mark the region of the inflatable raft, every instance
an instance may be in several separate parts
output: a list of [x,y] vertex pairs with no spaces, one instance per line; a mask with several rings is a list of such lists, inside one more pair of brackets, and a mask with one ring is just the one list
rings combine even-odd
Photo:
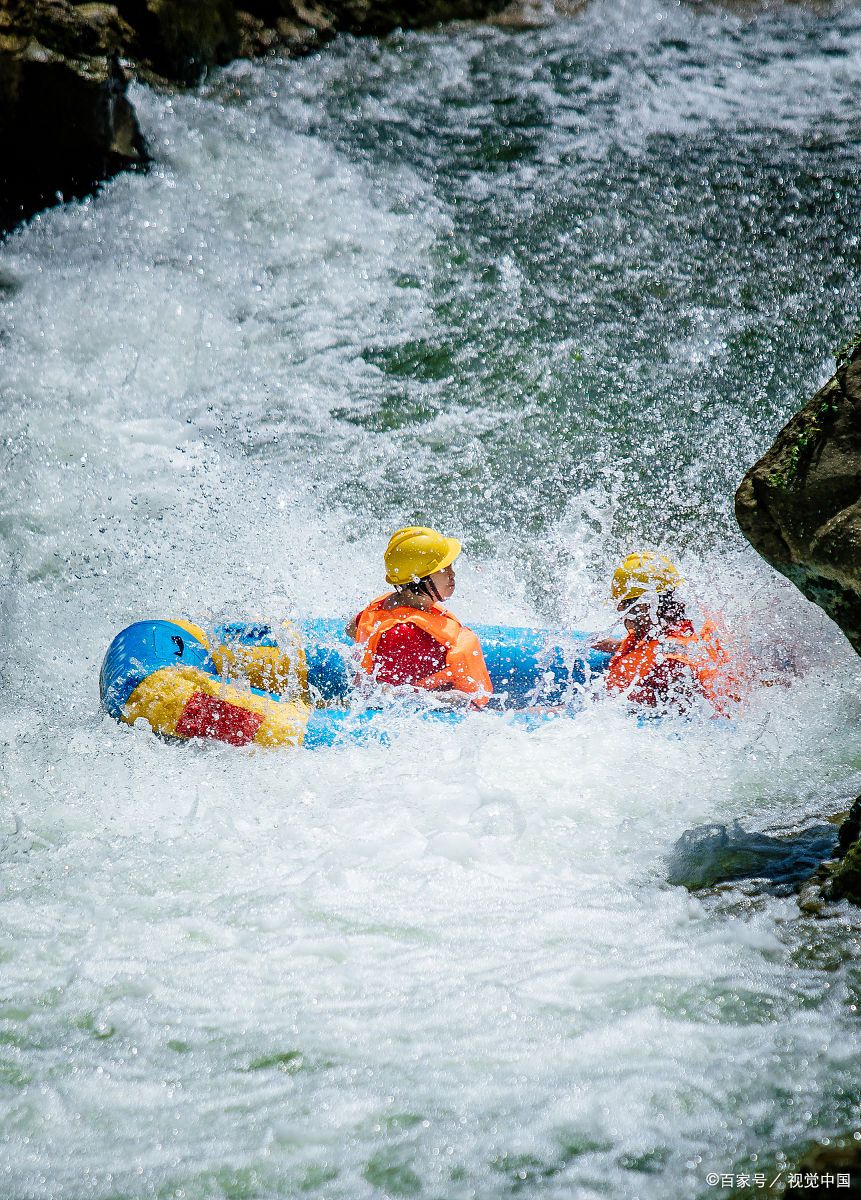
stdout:
[[[205,739],[236,745],[317,747],[342,742],[386,739],[381,710],[355,703],[356,648],[337,619],[316,619],[278,626],[239,622],[220,624],[210,631],[185,620],[153,620],[137,622],[119,633],[108,648],[100,675],[102,707],[115,719],[133,725],[140,720],[160,735],[178,740]],[[492,707],[505,710],[573,703],[589,678],[605,669],[610,656],[589,648],[587,634],[535,628],[476,626],[494,691]],[[416,710],[431,719],[454,723],[464,719],[466,712],[430,707]]]

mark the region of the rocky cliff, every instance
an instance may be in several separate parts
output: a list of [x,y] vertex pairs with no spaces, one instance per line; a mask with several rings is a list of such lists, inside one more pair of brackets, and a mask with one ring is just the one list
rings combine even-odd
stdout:
[[135,73],[152,82],[195,84],[209,67],[276,49],[291,54],[308,53],[342,31],[360,34],[383,34],[397,27],[422,27],[446,20],[484,17],[503,8],[507,0],[331,0],[324,4],[310,0],[173,0],[118,0],[113,4],[57,0],[0,0],[0,232],[63,196],[84,194],[116,170],[146,163],[146,147],[126,91],[128,73]]
[[846,351],[835,375],[779,433],[773,446],[746,474],[736,495],[736,515],[742,531],[759,553],[832,617],[861,655],[861,344]]
[[113,7],[96,4],[74,7],[65,3],[4,4],[0,9],[0,230],[54,200],[58,191],[79,195],[119,168],[144,162],[145,150],[135,115],[125,95],[126,79],[115,53],[132,32]]
[[[861,337],[840,356],[836,374],[780,432],[771,448],[746,474],[736,494],[736,515],[742,531],[761,555],[837,622],[857,652],[861,655],[861,343]],[[861,903],[861,843],[859,839],[860,797],[841,832],[838,863],[824,867],[814,890],[813,909],[820,907],[822,896]]]

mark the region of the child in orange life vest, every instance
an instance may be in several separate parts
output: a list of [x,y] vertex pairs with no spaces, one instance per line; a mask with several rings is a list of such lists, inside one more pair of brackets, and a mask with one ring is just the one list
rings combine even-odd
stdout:
[[409,527],[397,531],[390,540],[384,556],[387,580],[395,589],[373,601],[347,625],[347,634],[365,647],[361,663],[362,671],[379,683],[420,688],[468,701],[474,707],[484,707],[493,691],[479,641],[473,631],[463,625],[443,606],[456,587],[453,563],[461,549],[460,542],[424,527]]
[[715,626],[708,622],[697,633],[674,589],[683,581],[673,564],[664,557],[649,553],[629,555],[618,567],[612,579],[612,595],[624,617],[626,636],[620,641],[604,640],[595,647],[613,653],[605,678],[607,691],[624,694],[637,707],[686,714],[698,698],[708,701],[718,714],[727,715],[732,703],[739,701],[740,678],[719,640]]

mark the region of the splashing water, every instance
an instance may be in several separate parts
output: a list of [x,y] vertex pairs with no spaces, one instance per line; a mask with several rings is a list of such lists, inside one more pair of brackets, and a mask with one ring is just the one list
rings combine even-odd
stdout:
[[[27,1200],[309,1196],[556,1197],[708,1196],[707,1173],[764,1163],[807,1138],[857,1128],[859,960],[845,910],[812,927],[789,898],[748,887],[697,896],[668,882],[673,845],[693,826],[799,829],[842,807],[860,789],[858,662],[820,615],[758,562],[733,527],[730,499],[741,474],[799,402],[828,375],[830,351],[857,320],[859,150],[852,129],[861,98],[859,8],[710,11],[672,5],[594,3],[580,17],[525,34],[475,28],[337,44],[302,63],[236,64],[191,96],[133,91],[157,160],[150,175],[115,179],[97,199],[44,214],[2,247],[0,290],[3,568],[0,852],[4,865],[0,1192]],[[96,678],[104,648],[119,627],[140,616],[349,615],[383,587],[379,557],[390,529],[416,520],[443,526],[467,544],[453,609],[465,619],[608,627],[607,579],[617,554],[645,545],[673,554],[701,605],[718,609],[760,660],[796,665],[793,686],[764,689],[732,726],[705,721],[640,727],[609,701],[530,734],[489,713],[453,729],[405,724],[394,744],[289,755],[169,746],[99,715]]]

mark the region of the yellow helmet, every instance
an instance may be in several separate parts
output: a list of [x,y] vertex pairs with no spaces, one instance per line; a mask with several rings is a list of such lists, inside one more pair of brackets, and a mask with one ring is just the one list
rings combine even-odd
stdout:
[[649,552],[629,554],[613,573],[611,589],[613,599],[619,604],[631,602],[648,592],[655,592],[659,593],[671,590],[683,583],[682,577],[674,565],[666,557]]
[[402,585],[424,578],[452,564],[461,551],[461,543],[456,539],[445,536],[428,527],[406,527],[395,532],[390,539],[384,555],[387,582],[394,585]]

